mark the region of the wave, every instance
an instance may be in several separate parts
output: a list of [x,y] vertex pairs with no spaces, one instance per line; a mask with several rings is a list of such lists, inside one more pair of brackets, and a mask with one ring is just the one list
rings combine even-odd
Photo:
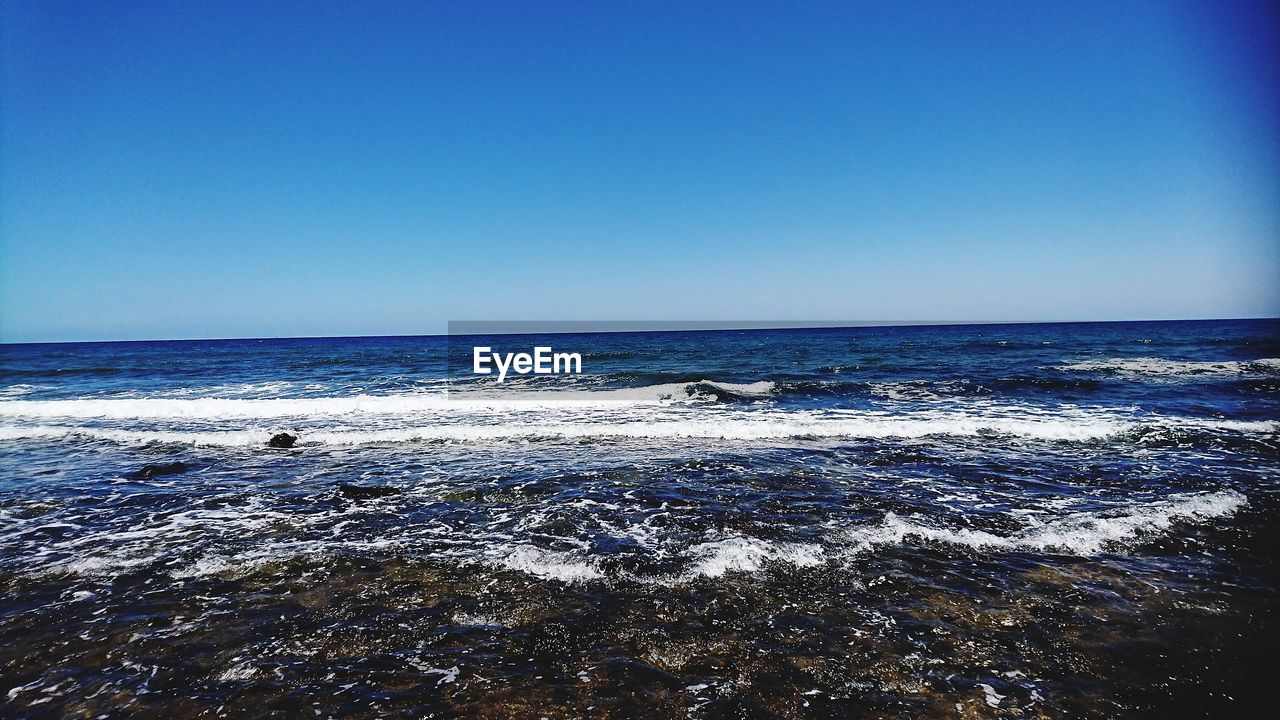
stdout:
[[20,383],[0,388],[0,398],[13,398],[23,396],[44,388],[49,386],[25,384]]
[[761,381],[750,383],[730,383],[704,380],[686,386],[686,391],[691,397],[699,395],[708,395],[722,401],[731,399],[742,400],[755,400],[769,397],[776,390],[776,383],[769,381]]
[[536,410],[551,407],[616,407],[621,404],[657,404],[677,402],[765,398],[773,391],[774,384],[768,381],[740,384],[706,380],[694,382],[588,391],[520,391],[503,393],[490,391],[432,392],[398,395],[360,395],[340,397],[262,398],[209,397],[85,398],[55,400],[0,400],[0,417],[37,418],[76,418],[118,420],[139,419],[184,419],[197,420],[317,417],[352,415],[408,415],[472,409]]
[[1132,358],[1114,358],[1082,361],[1059,366],[1061,370],[1112,373],[1123,376],[1199,377],[1216,377],[1250,375],[1271,375],[1280,373],[1280,358],[1268,358],[1246,361],[1193,361],[1148,357]]
[[251,399],[229,398],[93,398],[58,400],[14,400],[0,402],[0,417],[45,418],[75,418],[121,420],[144,419],[183,419],[202,420],[292,417],[315,417],[356,414],[406,414],[447,407],[447,396],[427,395]]
[[506,569],[518,571],[544,579],[551,579],[569,583],[590,581],[604,578],[605,574],[599,567],[595,559],[567,552],[547,550],[530,545],[522,545],[512,548],[500,548],[495,555],[501,558],[492,563]]
[[[1156,422],[1138,422],[1106,417],[987,417],[966,414],[902,416],[862,414],[852,417],[840,415],[818,417],[802,413],[778,413],[756,418],[717,417],[677,419],[638,419],[630,421],[498,422],[490,424],[448,423],[379,429],[319,429],[273,428],[234,430],[147,430],[56,425],[0,426],[0,441],[80,439],[101,440],[130,445],[173,444],[201,447],[261,447],[278,430],[287,429],[298,434],[300,445],[354,446],[422,442],[483,442],[543,440],[700,440],[767,441],[797,439],[858,439],[919,438],[931,436],[984,437],[1003,436],[1043,441],[1091,441],[1126,438],[1150,444],[1172,431],[1192,430],[1211,434],[1220,432],[1271,435],[1280,431],[1280,423],[1269,421],[1211,421],[1188,418],[1163,418]],[[1183,442],[1194,441],[1196,436],[1178,436]]]
[[721,540],[699,544],[691,548],[689,554],[696,559],[685,578],[701,577],[716,578],[731,572],[756,573],[773,564],[783,564],[798,567],[810,567],[824,564],[826,560],[825,550],[820,545],[804,543],[771,541],[741,536],[735,536]]
[[739,536],[693,546],[685,554],[694,561],[686,573],[667,582],[688,581],[699,577],[716,578],[729,573],[759,573],[770,567],[803,568],[825,565],[830,559],[856,561],[858,557],[885,547],[905,547],[923,543],[956,546],[972,550],[1001,552],[1020,551],[1064,553],[1081,556],[1097,555],[1169,532],[1177,522],[1200,523],[1233,515],[1248,503],[1244,494],[1229,490],[1217,492],[1179,495],[1141,505],[1134,505],[1103,511],[1073,513],[1050,521],[1031,525],[1009,535],[965,528],[949,528],[918,517],[904,518],[890,512],[879,524],[839,530],[827,537],[824,544],[765,540]]
[[[28,549],[10,554],[22,572],[65,573],[106,579],[147,567],[158,567],[175,579],[249,574],[291,562],[317,562],[348,555],[387,558],[408,555],[467,566],[517,572],[543,580],[571,583],[620,581],[677,585],[732,576],[823,568],[855,572],[867,554],[923,547],[954,554],[1028,552],[1086,556],[1127,550],[1173,532],[1180,523],[1206,524],[1231,516],[1249,503],[1242,493],[1226,489],[1210,492],[1172,494],[1156,500],[1129,501],[1106,509],[1067,513],[1044,521],[1013,511],[1008,517],[1014,529],[1001,533],[962,527],[940,517],[888,513],[876,522],[832,520],[799,537],[770,539],[713,531],[691,537],[676,524],[668,531],[645,525],[636,553],[593,552],[591,548],[610,546],[560,538],[578,547],[566,549],[541,548],[527,531],[501,527],[503,511],[489,524],[430,523],[408,526],[399,523],[371,526],[388,511],[334,507],[317,512],[288,510],[266,495],[234,498],[168,514],[158,513],[129,522],[96,527],[85,516],[53,521],[43,517],[8,524],[1,535],[5,541]],[[53,525],[70,529],[37,549],[25,544]],[[436,496],[433,490],[405,494],[399,502],[418,503]]]
[[1247,503],[1246,497],[1234,490],[1211,493],[1182,495],[1114,511],[1074,513],[1042,524],[1033,525],[1011,535],[1002,535],[980,530],[939,527],[915,517],[905,518],[889,513],[879,525],[848,530],[844,535],[848,551],[854,554],[864,553],[884,545],[897,546],[920,541],[967,547],[976,550],[1063,552],[1078,555],[1093,555],[1120,544],[1137,540],[1150,534],[1167,531],[1174,523],[1182,521],[1203,521],[1232,515]]
[[1141,425],[1123,434],[1125,438],[1137,444],[1151,448],[1184,448],[1217,449],[1252,453],[1264,458],[1275,458],[1280,456],[1280,424],[1273,423],[1270,431],[1266,430],[1267,421],[1229,421],[1225,423],[1190,423],[1184,426],[1156,425]]

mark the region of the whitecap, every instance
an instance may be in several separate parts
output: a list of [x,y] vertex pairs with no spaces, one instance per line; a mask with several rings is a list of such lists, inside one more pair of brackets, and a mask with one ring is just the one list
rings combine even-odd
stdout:
[[779,542],[741,536],[734,536],[715,541],[702,543],[691,548],[689,552],[696,560],[687,575],[714,578],[731,572],[754,573],[761,571],[769,564],[783,564],[798,567],[809,567],[825,563],[825,553],[820,545],[789,542]]
[[1111,372],[1121,376],[1135,377],[1144,376],[1179,378],[1201,377],[1218,378],[1232,376],[1273,374],[1280,371],[1280,359],[1268,358],[1249,361],[1224,360],[1220,361],[1200,361],[1178,360],[1154,357],[1139,357],[1135,358],[1109,358],[1078,361],[1060,366],[1062,370],[1090,372]]
[[1074,513],[1042,523],[1034,523],[1011,535],[1002,535],[982,530],[944,527],[914,516],[905,518],[890,512],[879,524],[848,529],[839,536],[847,552],[852,555],[862,554],[880,546],[898,546],[921,541],[963,546],[976,550],[1062,552],[1080,555],[1091,555],[1155,533],[1167,531],[1174,523],[1182,521],[1203,521],[1232,515],[1247,503],[1246,497],[1234,490],[1210,493],[1178,495],[1144,504],[1135,504],[1112,510]]
[[550,579],[568,583],[574,583],[602,579],[604,575],[595,558],[584,557],[575,553],[548,550],[528,545],[520,545],[512,548],[501,548],[495,554],[494,564],[506,569],[515,570],[544,579]]

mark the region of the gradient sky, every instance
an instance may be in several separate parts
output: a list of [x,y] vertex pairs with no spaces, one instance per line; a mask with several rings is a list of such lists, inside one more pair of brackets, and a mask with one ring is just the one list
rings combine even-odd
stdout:
[[1239,2],[508,2],[389,3],[75,2],[4,0],[0,100],[0,339],[5,341],[436,333],[451,319],[1081,320],[1280,316],[1280,67],[1275,4]]

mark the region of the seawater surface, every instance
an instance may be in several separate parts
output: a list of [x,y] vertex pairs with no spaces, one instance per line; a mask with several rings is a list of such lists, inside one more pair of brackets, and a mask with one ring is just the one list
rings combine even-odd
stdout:
[[[1263,696],[1275,662],[1280,476],[1280,321],[1208,321],[588,334],[486,339],[486,344],[543,345],[583,354],[582,376],[510,378],[501,386],[457,372],[474,340],[431,337],[0,345],[0,714],[17,717],[872,717],[1217,717],[1237,715]],[[291,450],[266,447],[280,431],[299,437]],[[174,462],[182,472],[139,473]],[[341,485],[381,490],[371,498]]]

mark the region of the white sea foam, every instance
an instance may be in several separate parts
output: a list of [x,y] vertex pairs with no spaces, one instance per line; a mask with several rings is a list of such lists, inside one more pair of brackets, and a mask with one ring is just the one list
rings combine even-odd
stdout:
[[29,394],[42,387],[28,384],[16,384],[0,388],[0,398],[14,398]]
[[[97,532],[84,535],[76,534],[69,541],[40,547],[29,560],[50,572],[66,572],[87,576],[110,576],[155,562],[163,557],[171,544],[221,538],[251,536],[274,524],[289,524],[293,518],[288,513],[268,508],[265,498],[254,498],[248,502],[236,507],[196,508],[154,517],[140,523],[123,528],[104,528]],[[205,558],[191,569],[190,575],[207,574],[227,569],[230,561],[219,566],[213,558]],[[257,548],[253,553],[261,555],[275,552],[275,548]]]
[[776,386],[774,382],[768,381],[760,381],[752,383],[739,384],[704,380],[700,384],[709,386],[745,397],[765,397],[771,394]]
[[425,667],[418,663],[417,666],[426,674],[437,674],[442,676],[436,683],[437,686],[456,682],[461,672],[460,668],[456,665],[446,669],[442,668]]
[[842,540],[847,551],[854,554],[865,553],[879,546],[894,546],[923,541],[964,546],[978,550],[999,550],[1061,551],[1081,555],[1096,554],[1114,545],[1131,541],[1150,534],[1167,531],[1176,521],[1203,521],[1232,515],[1247,502],[1245,496],[1233,491],[1180,495],[1141,505],[1133,505],[1107,512],[1074,513],[1044,523],[1032,525],[1012,535],[1002,535],[980,530],[942,527],[914,517],[905,518],[889,513],[880,524],[847,529]]
[[483,627],[502,627],[503,623],[495,617],[490,615],[481,615],[462,612],[455,612],[452,617],[452,622],[456,625],[462,626]]
[[120,550],[81,555],[50,565],[47,569],[58,574],[63,572],[78,575],[92,577],[112,576],[153,562],[156,558],[149,554],[139,554],[130,547]]
[[405,414],[447,407],[447,399],[442,395],[406,395],[402,396],[367,396],[281,399],[201,398],[92,398],[61,400],[20,400],[0,402],[0,417],[105,419],[110,420],[157,419],[211,420],[301,417],[318,417],[357,414]]
[[512,548],[501,548],[494,554],[495,564],[506,569],[515,570],[544,579],[550,579],[568,583],[582,582],[601,579],[604,575],[595,558],[588,557],[569,552],[548,550],[528,545],[520,545]]
[[819,565],[825,562],[825,552],[820,545],[800,543],[771,541],[748,537],[735,536],[720,540],[699,544],[690,549],[689,554],[696,559],[688,574],[692,576],[718,577],[731,572],[755,573],[760,571],[770,564],[784,564],[800,567]]
[[936,401],[944,399],[944,395],[940,395],[937,391],[941,390],[947,392],[958,385],[954,383],[938,383],[918,381],[893,381],[891,382],[872,383],[869,387],[870,392],[875,396],[894,401]]
[[1059,366],[1066,370],[1092,372],[1113,372],[1123,376],[1214,377],[1273,374],[1280,371],[1280,359],[1270,358],[1248,361],[1193,361],[1148,357],[1133,358],[1113,358],[1082,361]]
[[219,674],[218,679],[224,682],[235,682],[252,680],[257,674],[257,668],[249,661],[243,660],[228,667]]
[[1174,422],[1164,420],[1152,424],[1158,427],[1164,427],[1194,429],[1213,431],[1231,431],[1249,434],[1268,434],[1280,432],[1280,422],[1263,420],[1250,421],[1242,420],[1229,420],[1194,418],[1179,418]]
[[695,383],[674,383],[633,388],[587,391],[522,391],[498,393],[490,391],[432,392],[392,395],[361,395],[334,397],[281,398],[208,397],[84,398],[53,400],[0,400],[0,417],[31,418],[74,418],[116,420],[147,419],[210,420],[335,417],[340,416],[400,415],[404,416],[473,410],[537,411],[549,408],[613,408],[635,404],[650,405],[711,399],[701,388],[713,388],[745,397],[765,397],[775,386],[768,380],[744,385],[703,380]]
[[[299,442],[340,446],[437,441],[474,442],[546,439],[687,439],[761,441],[803,438],[914,438],[932,435],[972,436],[995,433],[1045,440],[1087,440],[1103,438],[1134,426],[1121,422],[1089,422],[1085,423],[968,418],[916,420],[871,419],[851,420],[759,419],[666,420],[602,423],[501,424],[483,425],[447,424],[376,430],[302,430]],[[123,444],[183,444],[200,447],[249,447],[263,445],[273,432],[269,428],[258,431],[135,430],[108,428],[42,425],[34,426],[0,427],[0,440],[82,438],[106,440]]]
[[218,385],[185,387],[160,391],[155,397],[196,399],[203,398],[217,399],[222,398],[248,399],[277,397],[295,390],[299,383],[287,381],[265,381],[263,382],[222,384]]
[[[44,542],[24,555],[23,566],[28,571],[66,573],[105,580],[142,567],[162,568],[174,579],[240,576],[275,563],[353,553],[381,555],[431,547],[434,559],[518,572],[549,581],[580,583],[624,579],[673,585],[708,579],[822,565],[832,560],[852,561],[883,548],[936,544],[967,552],[1059,552],[1080,555],[1122,551],[1133,543],[1174,532],[1177,522],[1208,523],[1232,515],[1247,504],[1239,492],[1225,491],[1179,494],[1148,502],[1135,502],[1100,511],[1061,513],[1044,520],[1013,510],[1023,529],[1003,534],[948,525],[931,517],[888,515],[878,522],[848,526],[833,520],[820,535],[802,540],[768,539],[732,534],[691,539],[677,530],[647,529],[641,546],[650,558],[684,558],[683,570],[646,575],[608,569],[608,556],[593,554],[589,543],[573,549],[547,549],[530,543],[527,530],[505,526],[501,512],[487,521],[462,529],[445,524],[385,527],[371,533],[349,529],[362,526],[358,508],[341,508],[319,513],[292,513],[273,508],[265,496],[234,506],[201,508],[140,520],[129,525],[96,529],[71,525],[60,541]],[[5,528],[6,538],[41,537],[49,522],[37,518]]]
[[[593,421],[591,416],[554,418],[549,423],[515,418],[486,418],[483,424],[442,418],[438,424],[398,426],[364,430],[344,426],[297,430],[300,443],[345,446],[423,442],[488,442],[540,440],[617,439],[768,441],[798,439],[962,437],[997,435],[1047,441],[1087,441],[1105,439],[1142,426],[1262,434],[1280,433],[1280,424],[1272,421],[1240,421],[1166,417],[1138,422],[1112,416],[1079,414],[1012,417],[959,413],[922,413],[894,415],[868,412],[855,415],[780,412],[713,416],[654,416],[648,419],[617,419]],[[156,443],[189,445],[199,447],[251,447],[263,445],[277,429],[268,426],[255,430],[159,430],[67,425],[0,425],[0,440],[83,438],[137,445]]]

